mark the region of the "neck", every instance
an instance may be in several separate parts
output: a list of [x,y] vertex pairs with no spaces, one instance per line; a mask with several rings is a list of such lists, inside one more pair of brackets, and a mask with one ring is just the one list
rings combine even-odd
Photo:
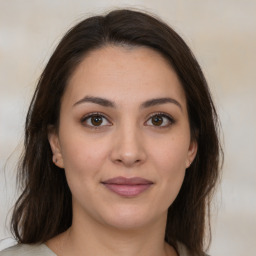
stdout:
[[172,256],[177,255],[174,249],[164,242],[166,219],[167,215],[164,213],[162,217],[146,226],[134,229],[124,230],[109,226],[95,221],[95,220],[88,218],[80,218],[74,214],[72,226],[65,232],[51,241],[51,240],[46,244],[59,256],[77,255],[76,256],[88,255],[101,256],[99,255],[110,256],[115,256],[119,255],[126,256],[133,256],[137,255],[144,256],[156,256],[154,255],[163,256]]

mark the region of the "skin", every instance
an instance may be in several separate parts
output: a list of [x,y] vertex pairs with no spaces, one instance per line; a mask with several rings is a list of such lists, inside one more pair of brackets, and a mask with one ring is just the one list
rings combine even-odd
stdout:
[[[73,223],[69,230],[45,243],[59,256],[72,255],[122,255],[126,256],[141,255],[177,255],[174,249],[164,242],[165,228],[168,208],[177,196],[183,181],[186,169],[194,159],[197,149],[197,143],[191,140],[185,94],[177,76],[167,61],[157,51],[144,47],[106,46],[89,53],[76,69],[70,80],[61,102],[59,130],[49,129],[49,140],[53,154],[53,160],[57,166],[64,169],[73,199]],[[116,194],[105,187],[101,182],[117,176],[129,177],[141,177],[153,182],[149,189],[136,196],[127,198]],[[81,100],[86,96],[100,97],[115,102],[116,108],[108,107]],[[177,102],[169,102],[144,108],[140,107],[143,102],[151,99],[167,97],[173,98]],[[105,116],[96,130],[90,118],[86,119],[85,115],[98,112]],[[169,115],[173,122],[164,117],[155,125],[151,116],[160,112]]]

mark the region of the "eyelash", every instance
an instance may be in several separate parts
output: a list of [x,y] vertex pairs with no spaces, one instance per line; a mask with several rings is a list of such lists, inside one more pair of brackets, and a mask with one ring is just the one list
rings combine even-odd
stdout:
[[[174,124],[175,122],[174,118],[166,113],[158,112],[151,115],[150,116],[146,122],[152,118],[156,116],[160,116],[164,118],[168,119],[169,124],[164,126],[158,126],[150,125],[153,126],[155,128],[161,129],[166,128]],[[91,113],[85,116],[81,119],[81,123],[85,123],[86,121],[94,116],[98,116],[103,118],[107,120],[109,119],[103,114],[99,112],[93,112],[95,113]],[[103,127],[101,126],[85,125],[85,126],[90,128],[93,129],[99,129]],[[106,125],[109,126],[111,125]]]

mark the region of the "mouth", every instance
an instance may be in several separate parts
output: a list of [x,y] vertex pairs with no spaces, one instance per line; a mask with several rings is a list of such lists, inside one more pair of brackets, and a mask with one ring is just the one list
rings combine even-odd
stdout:
[[124,197],[134,197],[139,195],[148,189],[154,184],[152,181],[139,177],[128,178],[122,177],[116,177],[111,179],[101,182],[104,186],[112,192]]

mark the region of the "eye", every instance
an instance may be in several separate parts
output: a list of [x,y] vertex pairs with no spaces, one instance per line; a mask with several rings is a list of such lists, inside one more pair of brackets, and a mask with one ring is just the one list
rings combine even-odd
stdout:
[[110,123],[105,116],[99,113],[91,113],[93,114],[86,115],[86,116],[82,118],[81,122],[86,126],[93,128],[97,128],[103,126],[107,126],[111,125]]
[[162,128],[168,127],[169,126],[173,124],[174,123],[174,119],[170,116],[166,114],[162,113],[156,113],[158,114],[151,115],[151,116],[147,122],[145,123],[148,125],[157,127]]

